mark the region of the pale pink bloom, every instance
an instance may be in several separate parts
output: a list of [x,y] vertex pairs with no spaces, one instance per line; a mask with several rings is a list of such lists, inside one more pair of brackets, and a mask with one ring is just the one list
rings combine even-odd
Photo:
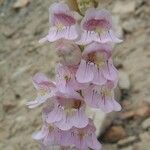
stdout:
[[40,143],[42,150],[48,150],[53,147],[57,147],[58,145],[65,146],[70,146],[71,144],[71,142],[69,142],[68,131],[65,131],[61,130],[52,123],[53,124],[48,124],[46,121],[48,113],[50,112],[53,106],[53,104],[51,103],[49,103],[46,108],[43,109],[42,116],[43,122],[44,124],[41,130],[37,132],[36,132],[32,135],[33,139],[37,140]]
[[49,21],[51,26],[49,30],[49,32],[47,36],[40,40],[40,42],[44,42],[46,41],[53,42],[60,39],[74,40],[78,38],[77,22],[72,11],[71,12],[69,8],[66,4],[60,3],[55,3],[50,6],[49,11],[50,16],[49,17]]
[[55,97],[55,102],[53,107],[47,108],[46,108],[43,113],[46,115],[44,115],[47,122],[48,123],[54,123],[59,129],[64,130],[68,130],[72,128],[73,126],[78,128],[82,128],[86,126],[88,123],[88,119],[85,113],[85,103],[82,99],[78,99],[80,98],[80,96],[76,98],[74,95],[74,97],[66,96],[62,95],[65,97],[59,96]]
[[94,41],[97,42],[104,43],[109,42],[113,42],[117,43],[123,41],[119,39],[118,39],[116,35],[113,30],[113,25],[111,15],[108,11],[104,9],[100,10],[93,8],[89,8],[91,9],[88,9],[81,23],[81,27],[83,31],[82,36],[81,34],[81,39],[77,42],[78,44],[85,45],[90,43]]
[[76,74],[77,81],[81,83],[86,83],[90,82],[99,85],[105,84],[107,80],[115,81],[118,77],[118,73],[116,68],[114,66],[110,57],[111,55],[111,49],[110,45],[107,44],[93,43],[89,45],[88,45],[83,52],[82,57],[83,57],[80,64]]
[[95,128],[93,123],[92,120],[89,120],[89,124],[85,127],[80,129],[76,128],[72,128],[70,131],[71,135],[70,136],[70,140],[72,141],[72,145],[73,145],[77,148],[75,149],[82,150],[88,150],[90,148],[94,150],[101,150],[101,145],[97,139],[96,135],[95,134],[96,129]]
[[27,104],[26,104],[29,108],[33,108],[38,106],[45,102],[48,99],[54,96],[57,90],[56,87],[55,83],[47,78],[43,73],[38,73],[34,75],[32,79],[34,87],[36,88],[37,92],[37,96],[35,100],[27,102]]
[[77,81],[75,77],[75,74],[77,69],[76,67],[72,67],[64,66],[61,64],[57,64],[56,69],[56,84],[57,88],[60,92],[69,94],[73,94],[77,95],[74,93],[78,93],[75,91],[78,91],[87,87],[87,84],[82,84]]
[[63,132],[59,129],[56,127],[52,125],[45,124],[45,126],[44,124],[41,130],[34,133],[33,133],[32,137],[33,139],[38,141],[38,142],[42,144],[40,145],[44,148],[42,149],[46,149],[46,147],[54,146],[59,144],[61,143],[61,139],[63,136]]
[[81,60],[81,51],[77,44],[76,44],[73,42],[65,40],[58,40],[60,41],[56,42],[55,48],[57,51],[57,53],[59,57],[59,62],[64,65],[69,66],[75,66],[79,64]]
[[111,112],[112,111],[120,111],[121,109],[121,107],[119,103],[115,100],[114,95],[114,90],[115,86],[113,82],[109,81],[106,81],[108,82],[104,85],[98,86],[100,85],[95,85],[91,84],[88,89],[83,90],[83,95],[85,100],[88,105],[95,108],[99,108],[103,111],[107,113]]

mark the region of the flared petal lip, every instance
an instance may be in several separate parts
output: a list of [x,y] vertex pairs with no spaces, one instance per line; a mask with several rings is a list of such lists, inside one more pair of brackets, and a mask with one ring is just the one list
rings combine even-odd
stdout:
[[[99,106],[100,110],[101,108],[103,112],[108,113],[112,112],[113,111],[120,111],[122,109],[120,104],[115,100],[113,96],[112,97],[108,97],[106,98],[108,102],[109,100],[109,105],[111,105],[110,109],[107,108],[106,110],[107,104],[105,107],[101,107],[101,103]],[[118,106],[114,106],[114,102],[115,104]]]
[[59,40],[64,40],[62,39],[67,40],[76,40],[80,35],[78,31],[78,27],[75,23],[75,25],[69,26],[65,26],[61,29],[59,29],[55,26],[51,27],[49,30],[48,36],[47,34],[44,38],[43,38],[39,40],[39,43],[43,43],[47,41],[51,42],[55,42]]
[[47,127],[44,125],[40,131],[37,131],[32,134],[32,138],[36,140],[41,140],[47,135],[49,131],[48,132],[48,127]]
[[99,34],[94,31],[90,31],[92,32],[84,30],[81,32],[81,35],[79,39],[77,41],[76,39],[76,44],[81,45],[87,45],[93,42],[104,43],[102,44],[107,43],[112,43],[110,44],[116,43],[120,43],[124,40],[119,39],[117,34],[112,30],[108,30],[107,32],[100,34]]
[[46,76],[42,73],[36,73],[32,78],[32,82],[34,86],[37,90],[40,89],[44,89],[55,88],[56,87],[55,82],[52,81],[47,78],[47,76]]
[[29,108],[34,108],[40,105],[41,105],[49,99],[53,97],[54,98],[56,94],[57,91],[53,91],[53,92],[47,94],[43,96],[37,96],[37,98],[35,100],[27,102],[26,104],[28,107]]

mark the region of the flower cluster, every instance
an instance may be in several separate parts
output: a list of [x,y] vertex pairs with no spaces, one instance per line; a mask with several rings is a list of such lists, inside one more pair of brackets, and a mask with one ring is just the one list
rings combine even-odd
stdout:
[[47,35],[39,41],[42,43],[48,41],[55,44],[56,53],[59,57],[59,61],[56,67],[56,75],[55,82],[51,80],[42,73],[37,73],[33,78],[33,84],[37,91],[37,95],[36,99],[27,103],[29,108],[34,108],[44,103],[43,112],[42,110],[43,125],[40,131],[33,134],[33,138],[39,142],[42,150],[52,149],[49,147],[59,145],[67,149],[86,150],[90,149],[97,150],[101,150],[101,145],[96,138],[95,131],[96,130],[91,118],[88,118],[85,112],[87,105],[93,108],[100,109],[105,112],[108,113],[112,111],[121,111],[121,106],[114,98],[114,89],[116,86],[118,77],[116,68],[115,68],[111,57],[112,51],[111,43],[119,43],[121,41],[116,35],[113,29],[113,25],[110,13],[106,10],[100,10],[93,8],[89,9],[86,13],[80,24],[80,26],[75,16],[73,11],[71,11],[67,5],[62,3],[55,3],[49,7],[49,19],[50,27],[48,35]]

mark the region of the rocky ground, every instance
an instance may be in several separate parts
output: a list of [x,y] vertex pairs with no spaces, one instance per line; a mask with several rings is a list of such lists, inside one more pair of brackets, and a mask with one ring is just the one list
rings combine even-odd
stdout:
[[[50,0],[31,0],[0,0],[0,80],[0,150],[37,150],[38,146],[31,138],[31,133],[40,127],[41,120],[40,107],[31,111],[25,107],[25,102],[35,96],[35,92],[31,82],[31,76],[36,72],[41,71],[53,77],[54,73],[54,65],[56,62],[56,56],[54,51],[49,44],[39,45],[37,41],[43,36],[45,35],[48,29],[48,6],[54,1]],[[117,113],[113,113],[107,116],[102,132],[99,138],[104,145],[103,150],[149,150],[150,144],[150,92],[150,42],[149,38],[150,34],[150,0],[117,0],[115,1],[111,1],[105,6],[112,12],[117,32],[123,37],[124,42],[115,47],[114,56],[114,61],[120,72],[119,86],[121,93],[120,103],[122,104],[123,108],[122,112]]]

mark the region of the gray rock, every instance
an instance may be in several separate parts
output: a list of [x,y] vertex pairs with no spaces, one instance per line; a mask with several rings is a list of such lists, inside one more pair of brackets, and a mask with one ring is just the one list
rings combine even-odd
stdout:
[[123,29],[128,32],[133,32],[133,31],[138,25],[138,21],[133,19],[132,17],[132,19],[125,21],[122,25]]
[[133,149],[134,150],[149,150],[150,148],[150,141],[149,143],[150,139],[150,134],[147,132],[140,134],[140,136],[141,142],[134,144]]
[[97,109],[91,108],[87,106],[86,113],[90,119],[91,118],[92,118],[96,128],[96,135],[99,136],[101,132],[102,133],[105,129],[105,126],[104,128],[103,124],[105,120],[107,115],[105,115],[107,114],[103,112],[99,109]]
[[150,118],[148,118],[142,122],[142,128],[145,129],[149,128],[150,126]]
[[18,76],[20,76],[28,70],[31,66],[32,65],[29,65],[25,66],[19,67],[15,70],[17,71],[12,74],[12,79],[18,78]]
[[134,12],[134,11],[136,7],[136,2],[134,1],[117,1],[115,4],[114,8],[113,9],[114,14],[115,13],[118,13],[121,14],[119,13],[123,14],[130,13]]
[[143,141],[145,142],[141,142],[134,145],[133,150],[149,150],[150,148],[150,142],[148,141]]
[[0,104],[0,120],[1,122],[4,118],[5,112],[4,112],[2,104]]
[[149,132],[145,132],[139,135],[141,141],[143,141],[150,140],[150,133]]
[[129,147],[126,147],[120,150],[133,150],[133,147],[131,146],[127,146]]
[[119,24],[121,24],[120,21],[121,20],[119,16],[118,15],[114,15],[113,18],[114,28],[119,38],[122,38],[123,37],[123,33],[122,26]]
[[129,75],[123,70],[119,70],[119,84],[118,82],[120,89],[126,90],[129,90],[130,88],[130,82]]
[[108,145],[103,144],[102,146],[102,150],[117,150],[117,146],[114,144],[106,144]]
[[121,140],[116,144],[120,147],[126,146],[133,143],[137,141],[137,137],[135,136],[131,136],[129,137]]

